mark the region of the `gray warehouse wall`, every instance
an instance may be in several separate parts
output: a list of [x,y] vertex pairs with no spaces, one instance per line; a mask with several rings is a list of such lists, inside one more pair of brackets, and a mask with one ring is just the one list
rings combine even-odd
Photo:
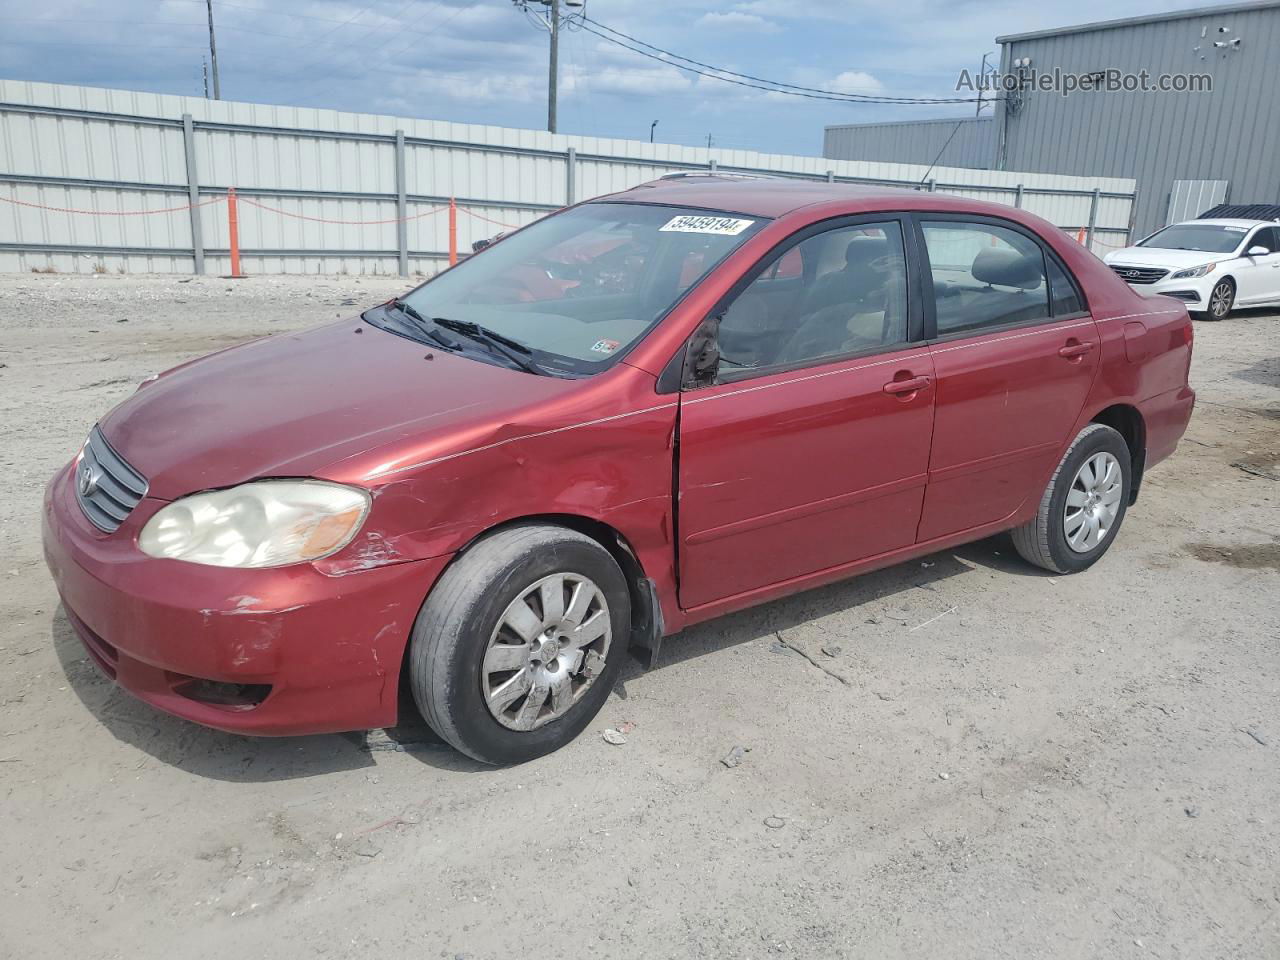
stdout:
[[[1227,179],[1231,202],[1280,202],[1280,68],[1274,52],[1280,48],[1280,2],[1220,7],[1184,18],[1174,13],[1161,21],[1090,30],[1002,37],[1002,70],[1008,74],[1012,60],[1030,56],[1033,69],[1042,74],[1058,68],[1065,72],[1082,73],[1113,68],[1151,73],[1209,73],[1213,81],[1212,93],[1088,92],[1064,98],[1055,92],[1028,92],[1016,113],[997,106],[996,124],[1004,123],[1004,146],[997,166],[1005,169],[1136,178],[1139,187],[1134,228],[1138,237],[1163,224],[1174,179]],[[1241,38],[1238,49],[1214,49],[1214,40]]]
[[823,156],[830,159],[932,164],[936,159],[938,165],[982,169],[990,169],[993,165],[995,146],[994,125],[991,117],[946,119],[829,126],[825,128]]

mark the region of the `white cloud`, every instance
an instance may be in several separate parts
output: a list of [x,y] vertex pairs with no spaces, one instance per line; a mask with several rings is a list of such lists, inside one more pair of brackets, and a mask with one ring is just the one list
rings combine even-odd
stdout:
[[699,78],[659,59],[654,59],[603,41],[596,41],[586,57],[571,61],[561,49],[561,90],[570,95],[616,94],[627,96],[657,95],[686,92],[692,89]]
[[[796,85],[843,94],[852,94],[875,95],[885,92],[885,85],[873,75],[864,71],[844,71],[833,77],[811,68],[803,68],[792,71],[785,81]],[[778,102],[797,101],[795,96],[783,92],[771,92],[764,95],[766,99]]]
[[651,67],[633,67],[607,66],[595,69],[579,68],[566,71],[561,78],[561,89],[566,95],[583,94],[604,94],[645,95],[684,92],[692,86],[691,81],[679,71],[656,64]]
[[506,73],[440,73],[423,70],[410,70],[401,75],[385,79],[384,104],[395,104],[394,112],[415,115],[421,112],[423,91],[430,91],[432,98],[445,98],[460,103],[476,104],[481,103],[532,102],[545,98],[545,91],[531,83],[527,75]]
[[707,12],[695,22],[696,26],[710,27],[721,29],[728,29],[745,30],[762,33],[776,33],[780,28],[774,23],[754,13],[735,11],[721,13],[717,12]]
[[[536,128],[543,123],[547,69],[547,36],[507,0],[228,0],[215,4],[223,97]],[[1077,0],[1071,8],[1009,0],[827,0],[781,4],[774,0],[610,0],[592,13],[610,26],[642,41],[733,70],[833,92],[953,98],[955,78],[962,66],[974,71],[996,35],[1147,12],[1151,0]],[[566,29],[561,36],[562,129],[587,135],[608,129],[647,136],[651,120],[661,119],[658,133],[696,143],[712,132],[718,145],[753,145],[790,151],[819,151],[824,123],[940,116],[968,106],[899,106],[826,101],[766,92],[684,72],[671,63],[639,56],[583,30]],[[0,76],[199,95],[207,29],[203,2],[188,0],[58,0],[30,19],[4,21],[10,44],[0,44]],[[1205,0],[1163,0],[1167,9],[1197,5]]]
[[838,93],[853,94],[878,94],[883,92],[884,88],[882,83],[872,75],[863,71],[846,71],[839,74],[829,83],[824,85],[825,89]]

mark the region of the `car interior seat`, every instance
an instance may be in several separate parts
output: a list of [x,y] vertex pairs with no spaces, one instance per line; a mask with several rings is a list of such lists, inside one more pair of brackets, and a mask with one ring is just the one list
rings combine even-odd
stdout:
[[901,257],[889,257],[889,243],[883,238],[860,236],[852,239],[846,248],[844,268],[819,278],[807,300],[797,327],[782,351],[784,360],[797,361],[808,358],[840,354],[884,342],[899,319],[900,308],[895,299],[887,296],[888,284],[892,280],[900,286]]

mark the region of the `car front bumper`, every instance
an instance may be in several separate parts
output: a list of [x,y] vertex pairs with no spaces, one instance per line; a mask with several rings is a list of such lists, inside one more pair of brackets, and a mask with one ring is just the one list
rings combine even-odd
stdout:
[[1131,289],[1144,296],[1164,295],[1185,302],[1189,311],[1206,311],[1210,294],[1220,276],[1216,271],[1203,277],[1197,278],[1171,279],[1167,277],[1153,284],[1130,284]]
[[338,576],[325,575],[308,563],[269,569],[220,568],[146,556],[135,545],[140,528],[165,502],[145,498],[114,534],[104,534],[88,522],[76,500],[70,466],[57,473],[46,490],[43,514],[44,552],[70,623],[95,663],[122,688],[160,710],[214,728],[243,734],[286,735],[366,729],[396,723],[400,667],[412,625],[425,596],[449,560],[445,557],[382,566]]

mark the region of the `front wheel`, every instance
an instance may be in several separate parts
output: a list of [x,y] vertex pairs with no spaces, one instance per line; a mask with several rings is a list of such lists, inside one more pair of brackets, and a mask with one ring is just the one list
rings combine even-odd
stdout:
[[1206,319],[1214,321],[1221,321],[1227,318],[1234,306],[1235,286],[1231,278],[1223,278],[1214,285],[1209,297],[1205,314]]
[[586,727],[605,702],[625,656],[630,626],[629,590],[616,560],[597,542],[575,531],[546,524],[501,530],[474,545],[446,570],[422,607],[412,632],[409,665],[411,689],[424,719],[446,741],[474,759],[493,764],[519,763],[546,754],[568,743]]
[[1099,560],[1113,542],[1125,515],[1131,483],[1131,455],[1125,440],[1116,430],[1103,424],[1091,423],[1078,434],[1060,463],[1042,498],[1035,518],[1012,532],[1015,547],[1024,560],[1056,573],[1070,573],[1084,570]]

